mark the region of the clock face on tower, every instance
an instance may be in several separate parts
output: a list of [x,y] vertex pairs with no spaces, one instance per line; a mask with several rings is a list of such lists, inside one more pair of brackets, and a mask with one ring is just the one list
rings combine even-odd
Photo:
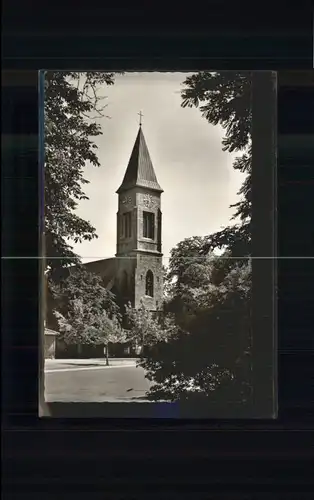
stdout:
[[132,201],[131,196],[125,196],[121,199],[121,203],[125,206],[126,206],[130,205]]
[[147,194],[143,196],[143,203],[145,207],[153,209],[155,206],[155,202],[154,198],[151,195]]

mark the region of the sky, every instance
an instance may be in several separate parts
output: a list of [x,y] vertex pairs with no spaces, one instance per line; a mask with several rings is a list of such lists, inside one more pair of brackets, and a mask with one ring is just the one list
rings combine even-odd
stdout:
[[239,200],[237,193],[243,181],[243,175],[232,168],[232,164],[236,155],[222,151],[221,141],[225,131],[220,127],[209,124],[197,108],[182,108],[180,92],[183,88],[182,83],[190,73],[128,73],[116,76],[115,84],[111,86],[104,86],[101,92],[106,98],[106,117],[99,119],[103,134],[96,139],[100,167],[86,165],[85,178],[91,182],[83,187],[89,199],[81,202],[76,213],[84,219],[89,220],[96,229],[99,238],[73,245],[74,251],[86,262],[114,256],[116,251],[116,215],[118,208],[118,196],[115,192],[121,184],[139,128],[139,111],[143,113],[142,128],[158,181],[164,191],[161,196],[161,209],[163,214],[162,239],[165,266],[169,258],[171,249],[178,243],[187,237],[208,235],[228,225],[234,210],[228,207]]

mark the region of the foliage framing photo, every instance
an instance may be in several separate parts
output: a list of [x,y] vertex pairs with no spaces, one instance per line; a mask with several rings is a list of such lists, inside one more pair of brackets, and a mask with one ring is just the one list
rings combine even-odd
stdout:
[[[142,359],[140,364],[147,370],[147,377],[155,383],[147,396],[152,400],[206,401],[221,408],[230,404],[250,405],[252,401],[251,330],[251,272],[250,249],[252,149],[251,144],[251,96],[252,82],[250,72],[200,72],[187,77],[183,83],[182,98],[182,107],[197,107],[210,124],[222,126],[225,131],[222,146],[224,151],[242,153],[234,161],[233,167],[246,175],[239,193],[240,199],[234,206],[233,224],[216,233],[204,238],[197,237],[189,238],[180,243],[172,250],[167,277],[168,296],[164,304],[165,314],[172,313],[176,318],[177,329],[172,339],[165,342],[157,342]],[[219,258],[213,255],[215,248],[223,251]]]
[[[228,152],[240,152],[232,166],[246,175],[239,193],[240,199],[234,206],[234,219],[231,225],[216,233],[205,237],[190,237],[181,242],[172,250],[166,277],[163,315],[158,320],[142,308],[136,311],[128,306],[126,312],[130,327],[126,333],[121,327],[121,313],[116,306],[115,297],[103,287],[101,281],[85,272],[80,265],[80,257],[74,253],[70,241],[79,242],[97,237],[95,227],[75,214],[78,202],[88,198],[81,187],[88,183],[84,176],[84,168],[87,162],[98,168],[97,146],[92,140],[102,133],[96,117],[104,116],[104,108],[98,96],[99,87],[114,84],[115,75],[106,73],[46,72],[45,79],[45,245],[49,309],[56,313],[59,329],[67,343],[75,343],[79,337],[82,342],[94,344],[127,338],[143,344],[140,365],[145,368],[147,376],[154,384],[147,397],[152,400],[208,401],[221,406],[228,401],[245,405],[251,401],[251,264],[250,260],[251,188],[251,74],[243,72],[200,72],[187,77],[183,84],[182,107],[197,107],[206,121],[213,125],[221,125],[226,132],[221,147]],[[69,276],[68,270],[71,265],[76,267],[75,275]],[[216,249],[223,250],[219,258],[215,253]],[[95,289],[100,291],[95,301]]]
[[97,123],[97,119],[105,116],[104,111],[106,107],[103,103],[104,97],[99,97],[99,90],[106,85],[113,85],[115,75],[111,73],[95,72],[69,72],[47,71],[45,75],[45,105],[44,109],[45,131],[45,163],[44,167],[45,185],[44,195],[45,211],[45,229],[44,240],[46,261],[47,303],[48,321],[60,331],[62,341],[68,344],[84,343],[89,344],[108,343],[123,336],[120,326],[120,315],[111,293],[103,287],[99,278],[86,272],[82,267],[80,257],[74,253],[70,242],[80,242],[97,238],[96,230],[89,222],[79,217],[75,212],[79,202],[88,198],[81,187],[90,182],[84,178],[84,169],[87,162],[95,167],[101,167],[97,155],[97,146],[92,140],[102,134],[101,126]]

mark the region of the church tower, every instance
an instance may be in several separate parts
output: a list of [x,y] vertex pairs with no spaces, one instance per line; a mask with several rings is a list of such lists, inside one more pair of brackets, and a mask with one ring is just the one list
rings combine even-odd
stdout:
[[134,307],[139,307],[142,300],[146,308],[152,311],[156,311],[161,307],[163,295],[162,240],[162,232],[161,195],[163,191],[158,183],[146,143],[142,129],[141,123],[122,183],[117,191],[118,197],[117,228],[117,249],[116,253],[117,267],[117,281],[116,285],[124,302],[130,301]]

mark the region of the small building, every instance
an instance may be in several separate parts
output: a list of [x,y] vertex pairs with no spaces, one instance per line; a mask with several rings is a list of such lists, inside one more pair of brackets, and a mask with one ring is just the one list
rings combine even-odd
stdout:
[[49,358],[51,359],[55,358],[56,348],[56,339],[59,334],[59,333],[54,330],[49,329],[45,327],[44,330],[44,353],[45,359]]

